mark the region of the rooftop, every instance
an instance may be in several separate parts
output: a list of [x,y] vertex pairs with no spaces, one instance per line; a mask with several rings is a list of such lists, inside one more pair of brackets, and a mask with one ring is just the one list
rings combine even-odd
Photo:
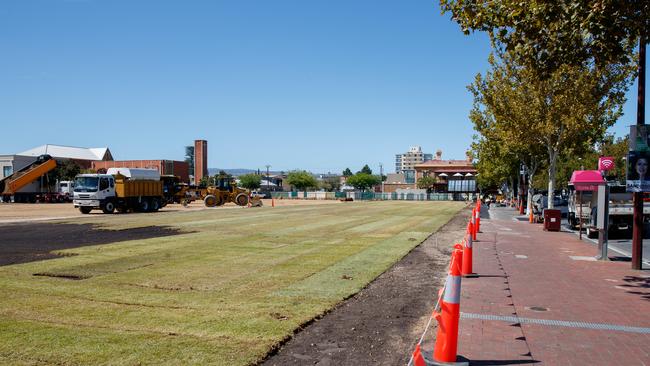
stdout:
[[48,154],[54,158],[72,159],[81,160],[113,160],[113,158],[108,147],[98,148],[93,148],[75,147],[49,144],[45,144],[31,149],[17,154],[17,155],[34,156],[39,156],[44,154]]

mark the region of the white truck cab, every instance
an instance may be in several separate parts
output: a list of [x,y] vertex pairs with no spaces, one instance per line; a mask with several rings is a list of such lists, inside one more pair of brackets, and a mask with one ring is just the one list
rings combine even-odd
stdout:
[[[94,209],[99,209],[106,210],[105,204],[111,201],[116,197],[115,188],[115,183],[114,176],[107,174],[80,174],[76,176],[74,183],[74,198],[73,202],[75,208],[79,208],[82,213],[87,213]],[[115,208],[109,208],[110,212]]]

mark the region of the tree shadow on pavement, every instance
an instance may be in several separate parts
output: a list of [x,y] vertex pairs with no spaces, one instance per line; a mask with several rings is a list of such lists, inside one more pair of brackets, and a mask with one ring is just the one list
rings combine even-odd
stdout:
[[645,300],[650,301],[650,277],[634,276],[626,276],[622,279],[626,283],[619,287],[624,287],[629,289],[632,291],[627,291],[627,293],[638,295]]

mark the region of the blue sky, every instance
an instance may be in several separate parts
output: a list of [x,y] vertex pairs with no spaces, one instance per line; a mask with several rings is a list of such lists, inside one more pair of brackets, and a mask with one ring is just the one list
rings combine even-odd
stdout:
[[[184,146],[199,138],[209,140],[209,167],[262,169],[269,163],[273,170],[307,169],[317,172],[359,170],[367,162],[375,171],[382,162],[387,172],[394,171],[394,154],[406,151],[412,145],[421,145],[426,153],[442,149],[444,158],[462,158],[471,141],[472,129],[467,117],[472,100],[466,88],[476,73],[486,70],[489,44],[485,34],[463,35],[447,15],[440,15],[437,1],[335,0],[162,1],[158,0],[5,0],[0,3],[0,115],[3,136],[0,153],[16,153],[45,143],[92,147],[108,146],[116,159],[183,159]],[[636,118],[635,88],[631,90],[623,119],[612,129],[620,136]]]

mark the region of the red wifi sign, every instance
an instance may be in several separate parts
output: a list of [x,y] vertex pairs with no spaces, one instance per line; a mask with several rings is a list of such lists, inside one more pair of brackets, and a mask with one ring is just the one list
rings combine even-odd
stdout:
[[614,158],[612,157],[601,157],[600,156],[598,165],[599,167],[598,169],[602,171],[607,171],[612,169],[615,167]]

